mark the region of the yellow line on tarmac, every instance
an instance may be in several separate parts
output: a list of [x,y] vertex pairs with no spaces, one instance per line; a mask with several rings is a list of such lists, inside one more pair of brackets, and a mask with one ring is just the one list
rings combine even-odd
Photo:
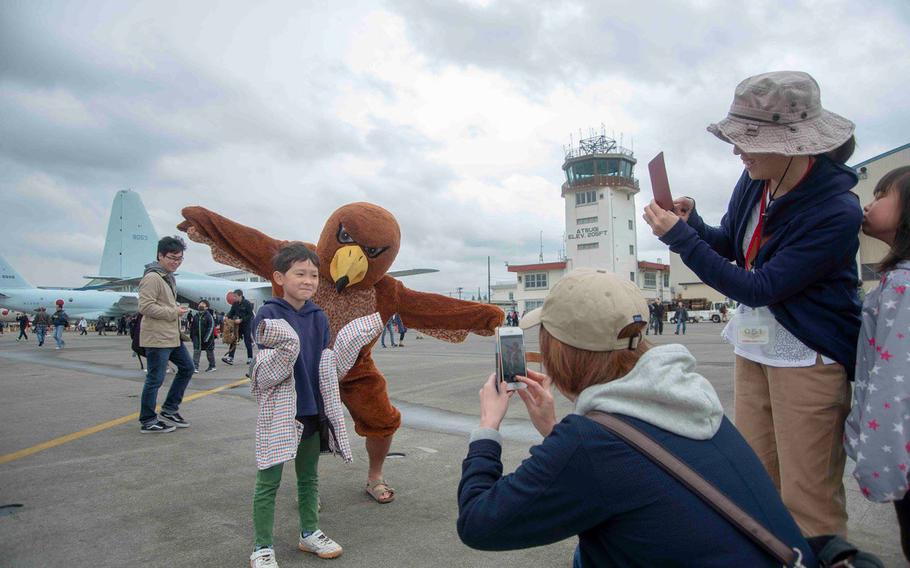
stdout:
[[[32,446],[28,448],[0,456],[0,465],[8,463],[64,444],[113,427],[133,421],[138,419],[139,412],[106,422]],[[249,379],[244,378],[212,389],[195,393],[183,398],[183,403],[249,383]]]

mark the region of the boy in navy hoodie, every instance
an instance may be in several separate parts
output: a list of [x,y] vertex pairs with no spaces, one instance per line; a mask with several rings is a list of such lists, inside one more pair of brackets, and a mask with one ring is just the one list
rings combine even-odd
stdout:
[[[299,548],[323,558],[333,558],[342,554],[342,548],[318,529],[318,486],[317,467],[320,449],[319,422],[324,413],[319,385],[319,364],[322,351],[328,346],[330,335],[328,319],[323,310],[311,300],[319,283],[319,260],[317,254],[301,243],[291,243],[282,248],[273,259],[273,281],[283,288],[283,298],[269,298],[259,310],[253,322],[252,329],[257,330],[262,319],[284,319],[298,335],[300,350],[293,369],[296,396],[296,419],[302,426],[302,433],[294,460],[297,477],[300,529]],[[258,472],[253,504],[253,515],[255,535],[255,550],[250,560],[252,568],[278,568],[273,551],[272,532],[274,521],[275,498],[281,479],[283,462]]]

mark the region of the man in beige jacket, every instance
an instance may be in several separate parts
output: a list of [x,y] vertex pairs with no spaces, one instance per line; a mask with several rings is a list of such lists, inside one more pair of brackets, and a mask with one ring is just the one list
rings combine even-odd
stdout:
[[[139,285],[139,311],[142,316],[140,327],[140,346],[145,348],[147,361],[147,376],[141,393],[140,412],[141,433],[161,433],[172,432],[177,428],[187,428],[190,424],[178,412],[186,387],[194,372],[192,358],[182,343],[180,331],[180,318],[187,312],[187,308],[177,304],[176,283],[173,274],[182,263],[186,246],[181,238],[167,236],[158,241],[157,261],[147,265],[144,275]],[[161,421],[156,411],[158,391],[163,382],[169,361],[174,363],[178,369],[160,413]]]

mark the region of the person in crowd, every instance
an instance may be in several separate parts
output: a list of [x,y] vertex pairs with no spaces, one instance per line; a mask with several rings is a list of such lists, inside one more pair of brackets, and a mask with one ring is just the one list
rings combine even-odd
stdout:
[[82,316],[77,324],[77,328],[79,335],[87,335],[87,330],[88,324],[86,318]]
[[386,323],[383,329],[381,337],[381,345],[383,348],[387,348],[385,341],[386,333],[388,333],[390,341],[392,347],[397,347],[395,340],[393,327],[394,319],[392,315]]
[[242,289],[234,290],[235,299],[226,317],[234,321],[237,326],[237,338],[231,346],[229,351],[221,360],[229,365],[233,365],[234,357],[237,343],[242,337],[246,349],[247,357],[247,365],[251,365],[253,356],[252,345],[251,323],[254,313],[252,303],[245,299]]
[[4,334],[6,325],[4,321],[0,320],[0,335],[2,335]]
[[654,320],[655,324],[654,331],[655,335],[661,335],[663,334],[666,309],[665,305],[661,301],[656,301],[654,307]]
[[28,340],[27,330],[30,324],[28,316],[23,313],[16,318],[19,326],[19,335],[16,340],[17,342],[24,338],[27,342]]
[[393,322],[398,330],[399,336],[398,347],[404,347],[404,338],[408,328],[404,325],[400,316],[398,313],[395,313],[393,317]]
[[[185,391],[195,368],[192,360],[181,339],[180,318],[187,312],[187,308],[177,304],[176,282],[173,274],[183,262],[186,244],[180,237],[168,236],[159,240],[157,247],[157,261],[146,265],[145,272],[139,284],[139,312],[141,316],[139,345],[144,348],[147,361],[147,372],[141,395],[139,420],[141,424],[140,433],[163,433],[172,432],[177,428],[187,428],[191,424],[180,415],[179,408]],[[160,417],[156,411],[158,391],[164,380],[169,361],[175,364],[178,369],[169,389],[167,397],[161,408]]]
[[95,323],[96,327],[97,335],[102,336],[106,336],[106,329],[108,321],[104,316],[99,316]]
[[206,300],[201,300],[197,305],[197,314],[192,318],[189,333],[193,346],[193,360],[195,372],[199,374],[199,368],[201,352],[205,351],[208,362],[208,366],[204,372],[212,372],[216,370],[215,356],[214,352],[215,344],[215,324],[214,315]]
[[33,324],[37,340],[37,345],[40,347],[44,345],[47,331],[52,325],[52,321],[50,315],[46,313],[46,308],[42,306],[38,308],[36,315],[35,315]]
[[117,329],[117,335],[119,336],[127,334],[127,324],[125,316],[121,316],[118,320]]
[[514,326],[518,326],[519,324],[519,315],[517,311],[513,309],[512,314],[512,325]]
[[676,329],[675,334],[679,336],[681,327],[682,333],[684,336],[686,332],[686,326],[688,318],[688,312],[683,302],[677,302],[677,308],[674,316],[676,319]]
[[[774,559],[693,492],[637,450],[590,418],[589,413],[610,413],[654,439],[688,465],[789,546],[799,549],[806,566],[815,566],[815,558],[755,454],[724,414],[716,392],[707,380],[695,372],[696,362],[685,346],[674,344],[653,347],[640,336],[646,324],[647,303],[633,283],[607,271],[583,268],[571,271],[555,285],[541,307],[525,315],[522,328],[538,327],[542,361],[550,376],[530,371],[518,379],[528,387],[518,391],[534,426],[544,438],[513,473],[502,476],[500,425],[512,394],[491,375],[480,391],[480,426],[473,431],[458,490],[458,534],[465,545],[482,550],[512,550],[542,545],[578,536],[574,567],[690,565],[703,567],[776,566]],[[551,385],[575,404],[574,412],[557,423]]]
[[724,303],[720,306],[719,310],[722,322],[726,322],[728,321],[727,316],[728,312],[727,308],[726,303]]
[[512,313],[511,309],[510,311],[506,312],[505,324],[509,327],[513,326]]
[[675,200],[675,212],[664,211],[652,200],[643,216],[654,232],[704,283],[741,304],[722,334],[735,348],[734,386],[736,424],[764,464],[805,535],[846,534],[846,498],[842,479],[846,456],[842,446],[844,421],[849,409],[849,379],[853,378],[860,321],[856,259],[862,211],[851,189],[857,184],[857,173],[844,165],[854,149],[853,122],[822,108],[818,83],[807,73],[783,70],[750,77],[738,84],[728,116],[707,130],[733,146],[733,153],[741,158],[744,168],[719,227],[708,226],[698,213],[693,199],[686,197]]
[[649,310],[648,319],[648,324],[645,329],[645,335],[649,335],[650,331],[654,328],[654,313],[656,302],[648,303],[648,312]]
[[56,349],[62,349],[65,347],[65,343],[63,335],[69,324],[69,318],[65,311],[62,303],[58,304],[55,312],[51,317],[51,322],[54,328],[54,337],[56,344]]
[[[300,530],[297,548],[324,558],[334,558],[342,554],[342,547],[319,529],[317,468],[320,452],[320,418],[325,414],[319,386],[319,368],[322,351],[329,346],[330,334],[328,316],[311,300],[319,284],[319,257],[302,243],[291,243],[280,249],[273,260],[273,281],[283,288],[283,298],[273,297],[264,303],[253,322],[253,329],[258,330],[263,321],[282,320],[290,325],[286,335],[299,347],[289,350],[285,358],[294,356],[293,371],[289,374],[268,367],[281,362],[274,356],[279,347],[278,342],[257,338],[262,347],[259,359],[252,372],[252,389],[260,407],[257,422],[257,476],[253,502],[254,550],[250,558],[251,568],[277,568],[273,544],[275,499],[281,480],[284,462],[294,460],[297,477],[297,489]],[[266,397],[267,392],[277,387],[276,381],[283,381],[292,375],[293,390],[288,385],[285,393]],[[281,429],[279,422],[292,413],[296,420],[289,428]],[[296,408],[291,407],[295,394]],[[280,434],[287,429],[290,434]]]
[[853,474],[867,499],[878,502],[893,502],[897,513],[903,550],[906,559],[910,562],[910,494],[908,490],[908,453],[910,449],[910,428],[905,423],[910,411],[910,383],[904,381],[910,359],[910,239],[910,166],[904,166],[891,171],[881,178],[873,191],[874,201],[866,206],[862,229],[864,233],[883,242],[891,248],[877,269],[882,275],[879,287],[866,295],[862,310],[862,325],[859,338],[852,409],[846,421],[845,451],[857,462]]

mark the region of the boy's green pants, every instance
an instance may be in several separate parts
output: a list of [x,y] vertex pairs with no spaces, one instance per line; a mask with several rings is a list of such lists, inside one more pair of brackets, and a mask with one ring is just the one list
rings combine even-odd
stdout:
[[[320,452],[320,436],[315,433],[300,441],[294,462],[297,478],[299,524],[301,532],[310,532],[318,529],[318,480],[317,469]],[[253,500],[253,519],[256,547],[272,546],[276,496],[281,480],[283,467],[283,463],[257,472],[256,485]]]

